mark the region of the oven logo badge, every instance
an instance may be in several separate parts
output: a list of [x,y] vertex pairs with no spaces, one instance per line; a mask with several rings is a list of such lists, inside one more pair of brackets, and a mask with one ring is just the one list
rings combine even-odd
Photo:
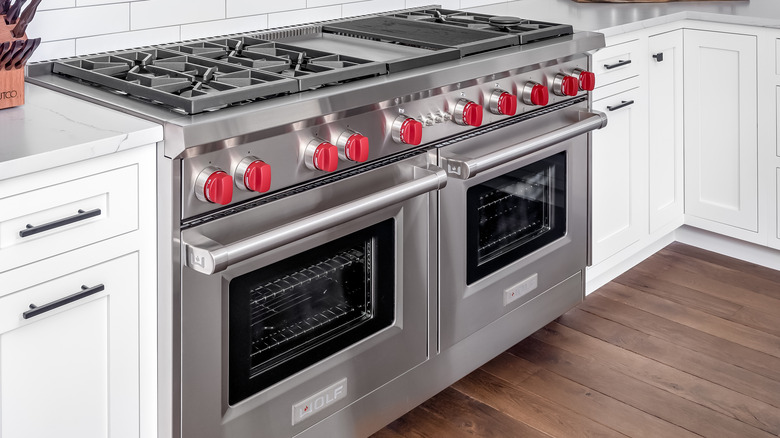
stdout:
[[461,175],[462,171],[462,166],[460,165],[454,165],[450,163],[447,163],[447,173],[451,174],[460,175]]
[[347,379],[345,378],[332,385],[316,393],[297,403],[292,406],[292,426],[303,420],[309,417],[313,414],[331,405],[347,396]]

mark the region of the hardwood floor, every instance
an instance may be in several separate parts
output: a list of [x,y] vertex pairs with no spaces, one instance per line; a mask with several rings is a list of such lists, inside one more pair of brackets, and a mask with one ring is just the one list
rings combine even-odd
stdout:
[[375,434],[374,438],[405,437],[697,437],[780,437],[780,272],[675,242],[587,297],[580,305]]

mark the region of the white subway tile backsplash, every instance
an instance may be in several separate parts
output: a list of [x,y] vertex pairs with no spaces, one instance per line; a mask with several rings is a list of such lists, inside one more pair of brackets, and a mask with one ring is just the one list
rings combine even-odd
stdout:
[[138,0],[76,0],[76,6],[78,7],[87,6],[91,6],[109,4],[122,3],[126,3],[134,1],[140,1]]
[[409,8],[426,6],[435,5],[439,5],[446,9],[460,9],[460,0],[406,0],[406,7]]
[[100,52],[110,51],[142,46],[165,43],[180,40],[180,26],[169,27],[119,33],[92,37],[80,38],[76,39],[76,54],[90,54]]
[[355,3],[344,4],[342,7],[343,16],[351,16],[367,14],[391,10],[401,9],[405,8],[405,0],[370,0],[368,1],[363,1]]
[[51,59],[69,57],[75,55],[75,39],[67,39],[69,40],[64,40],[49,42],[42,42],[30,58],[29,62],[32,62]]
[[42,0],[38,8],[38,11],[53,9],[59,9],[72,7],[76,6],[75,0]]
[[269,14],[269,28],[292,25],[294,24],[314,22],[338,18],[342,16],[341,11],[342,5],[305,9]]
[[41,11],[37,12],[27,31],[28,37],[41,37],[43,42],[47,42],[59,40],[121,32],[129,30],[129,4],[124,2],[119,4]]
[[505,3],[509,0],[500,0],[502,1],[494,0],[460,0],[460,7],[465,9],[466,8],[481,6],[492,4]]
[[306,8],[311,8],[324,6],[328,6],[340,4],[344,4],[358,2],[364,0],[306,0]]
[[254,15],[296,10],[302,10],[307,8],[306,0],[256,1],[258,0],[227,0],[227,17],[229,18],[250,15]]
[[190,24],[181,26],[181,39],[184,40],[237,33],[264,29],[268,29],[268,15],[264,14],[252,16]]
[[131,29],[135,30],[208,21],[225,18],[225,0],[149,0],[130,3]]

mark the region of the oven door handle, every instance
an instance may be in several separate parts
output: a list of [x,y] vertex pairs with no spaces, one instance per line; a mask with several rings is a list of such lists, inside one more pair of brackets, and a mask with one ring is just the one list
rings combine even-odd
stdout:
[[257,235],[228,244],[222,245],[198,232],[189,231],[182,242],[186,252],[185,264],[194,270],[209,275],[223,271],[233,265],[308,236],[314,234],[426,193],[443,188],[447,182],[447,176],[445,170],[430,165],[428,169],[417,168],[426,175],[395,186],[306,217]]
[[591,131],[605,127],[607,123],[607,118],[606,114],[596,111],[589,112],[579,111],[579,121],[514,145],[496,151],[477,158],[471,158],[453,154],[449,155],[443,154],[440,160],[440,164],[446,171],[449,176],[453,178],[466,180],[478,174],[532,153]]

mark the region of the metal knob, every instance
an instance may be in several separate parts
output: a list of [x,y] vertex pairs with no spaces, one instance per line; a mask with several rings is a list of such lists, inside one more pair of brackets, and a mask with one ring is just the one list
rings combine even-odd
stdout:
[[337,169],[338,161],[338,148],[330,143],[319,138],[315,138],[306,146],[304,161],[306,167],[312,170],[318,170],[328,172],[332,172]]
[[422,143],[422,123],[407,116],[401,115],[396,118],[393,123],[391,129],[393,140],[399,143],[407,144],[416,146]]
[[271,179],[271,166],[254,156],[248,156],[241,160],[236,167],[234,174],[234,178],[235,184],[238,189],[259,192],[261,193],[266,192],[270,189]]
[[338,148],[338,154],[340,159],[361,163],[366,161],[368,159],[369,151],[369,142],[368,138],[354,131],[346,130],[338,137],[336,144]]
[[232,201],[233,187],[233,180],[227,173],[218,168],[213,166],[209,166],[199,173],[196,179],[195,186],[195,195],[198,200],[205,202],[216,203],[222,205],[227,205]]
[[491,95],[489,101],[489,108],[491,112],[495,114],[512,116],[516,114],[517,106],[517,97],[500,89],[496,89]]
[[557,74],[553,81],[553,93],[559,96],[576,96],[579,91],[579,81],[576,77],[563,74]]
[[525,104],[537,106],[544,106],[548,104],[549,100],[549,90],[544,86],[535,82],[529,82],[525,84],[522,93],[522,99]]
[[460,99],[456,104],[453,113],[453,121],[458,124],[477,127],[482,124],[483,112],[482,107],[475,103],[466,99]]

